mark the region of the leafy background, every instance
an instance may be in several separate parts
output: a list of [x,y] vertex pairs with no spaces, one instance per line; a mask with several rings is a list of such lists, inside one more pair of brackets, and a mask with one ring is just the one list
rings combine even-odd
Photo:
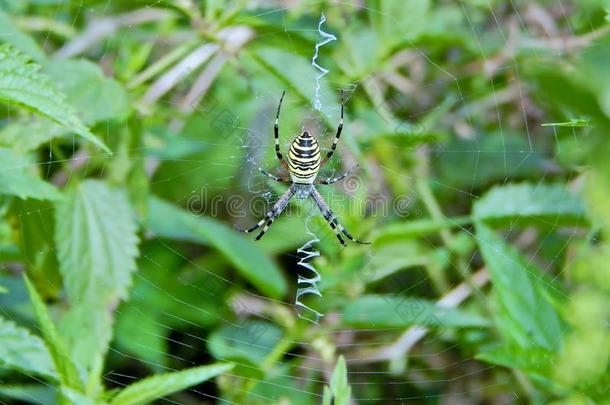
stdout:
[[[389,0],[345,2],[325,1],[3,1],[0,9],[0,403],[82,404],[197,403],[277,404],[424,403],[609,403],[610,181],[610,33],[607,1]],[[257,172],[258,165],[277,173],[271,133],[275,106],[283,89],[288,90],[281,119],[282,147],[305,125],[328,146],[338,120],[339,89],[347,91],[346,128],[336,156],[322,177],[360,165],[345,181],[322,191],[348,229],[373,245],[341,248],[327,225],[308,203],[294,205],[259,243],[231,228],[253,223],[284,189]],[[315,233],[321,255],[312,262],[323,278],[319,285],[323,297],[303,300],[326,316],[317,324],[298,318],[293,305],[297,278],[297,249],[311,237]],[[322,81],[322,111],[312,110],[316,71],[310,66],[321,12],[338,40],[321,48],[319,62],[331,71]]]

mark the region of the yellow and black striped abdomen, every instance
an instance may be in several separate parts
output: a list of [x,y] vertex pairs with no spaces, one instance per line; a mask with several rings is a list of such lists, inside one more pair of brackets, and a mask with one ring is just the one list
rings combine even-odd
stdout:
[[289,169],[293,183],[312,184],[314,181],[320,168],[320,148],[318,143],[309,132],[305,131],[295,139],[290,146],[288,159]]

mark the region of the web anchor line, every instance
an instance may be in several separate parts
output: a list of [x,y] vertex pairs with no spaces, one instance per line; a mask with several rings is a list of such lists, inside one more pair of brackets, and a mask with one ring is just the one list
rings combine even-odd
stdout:
[[318,28],[318,33],[325,39],[321,42],[315,44],[315,52],[312,58],[311,65],[318,69],[320,72],[316,77],[316,86],[314,102],[314,109],[320,112],[322,105],[320,98],[320,79],[330,71],[324,68],[317,63],[316,60],[318,56],[320,47],[330,42],[338,40],[334,35],[324,32],[321,28],[326,21],[325,15],[322,13],[319,21]]
[[[310,262],[313,259],[320,256],[320,252],[314,249],[312,246],[320,240],[311,232],[306,232],[314,238],[307,242],[297,250],[297,255],[301,255],[297,265],[297,269],[301,267],[308,271],[311,277],[304,277],[299,272],[297,282],[297,289],[295,297],[295,307],[298,317],[309,321],[313,323],[317,324],[324,315],[301,302],[300,300],[302,296],[311,294],[322,297],[317,285],[317,283],[322,280],[320,275]],[[311,319],[312,315],[315,319]],[[311,316],[306,316],[307,313]]]

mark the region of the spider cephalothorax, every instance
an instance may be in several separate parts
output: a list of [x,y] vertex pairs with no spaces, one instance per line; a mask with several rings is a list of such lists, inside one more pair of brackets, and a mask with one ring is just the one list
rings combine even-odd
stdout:
[[341,233],[354,242],[366,244],[353,238],[349,232],[341,225],[316,188],[315,184],[332,184],[346,177],[349,171],[338,177],[321,180],[316,178],[320,170],[334,153],[343,128],[344,103],[343,92],[341,99],[341,114],[340,121],[333,144],[322,160],[320,146],[316,140],[308,131],[304,131],[293,140],[290,147],[287,162],[280,151],[279,136],[279,118],[281,106],[284,96],[284,91],[278,105],[274,129],[276,155],[281,164],[289,173],[291,177],[279,177],[269,173],[261,168],[258,169],[266,175],[276,181],[291,183],[290,188],[284,193],[267,213],[263,219],[249,229],[240,229],[244,232],[251,232],[263,226],[256,238],[257,241],[263,236],[275,220],[284,210],[294,195],[299,199],[305,199],[311,196],[334,231],[341,244],[345,246]]

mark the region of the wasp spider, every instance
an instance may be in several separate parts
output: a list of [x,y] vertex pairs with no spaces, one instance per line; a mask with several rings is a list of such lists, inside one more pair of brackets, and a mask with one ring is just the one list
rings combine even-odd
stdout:
[[308,131],[304,131],[294,139],[290,147],[287,162],[281,152],[279,142],[279,117],[281,105],[285,94],[283,91],[278,107],[274,126],[275,146],[276,155],[282,167],[288,171],[290,177],[278,177],[260,168],[261,172],[275,181],[291,183],[290,187],[278,200],[260,221],[250,228],[240,230],[247,233],[252,232],[260,227],[263,227],[256,237],[257,241],[265,234],[274,221],[284,210],[293,196],[303,200],[311,196],[319,208],[326,221],[329,223],[340,243],[345,246],[345,242],[341,234],[356,243],[369,244],[355,239],[339,222],[314,185],[319,184],[332,184],[346,177],[351,170],[338,177],[326,179],[316,179],[319,171],[335,152],[343,127],[344,103],[343,91],[341,95],[341,116],[333,144],[325,157],[321,159],[320,147],[317,141]]

